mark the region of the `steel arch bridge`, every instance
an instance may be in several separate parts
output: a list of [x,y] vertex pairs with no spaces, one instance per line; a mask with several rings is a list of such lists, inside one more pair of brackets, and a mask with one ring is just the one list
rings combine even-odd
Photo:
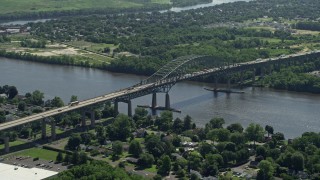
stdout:
[[274,58],[262,59],[258,59],[253,61],[241,63],[234,63],[226,62],[222,61],[219,57],[214,56],[198,55],[192,55],[180,57],[173,60],[167,63],[151,76],[143,80],[139,83],[129,88],[138,88],[141,86],[148,86],[148,87],[132,93],[127,93],[122,96],[115,99],[113,101],[123,102],[127,102],[133,99],[150,94],[157,93],[168,93],[175,84],[180,81],[189,80],[197,78],[201,78],[207,76],[213,76],[217,78],[235,73],[241,72],[258,68],[262,68],[269,67],[272,65],[276,65],[287,64],[306,61],[310,59],[314,59],[315,57],[319,57],[320,51],[314,51],[314,52],[295,54],[286,56],[284,55]]
[[188,73],[190,68],[201,65],[201,64],[206,66],[206,68],[212,67],[212,65],[216,66],[220,66],[225,64],[216,57],[212,56],[196,55],[190,55],[188,56],[183,56],[175,59],[171,61],[163,66],[156,72],[152,75],[146,79],[142,81],[139,85],[153,83],[174,77],[180,76]]
[[[277,66],[282,64],[289,65],[292,63],[296,63],[308,61],[320,57],[320,50],[316,51],[281,56],[276,58],[260,59],[242,63],[235,63],[231,64],[222,62],[218,57],[194,55],[181,57],[171,61],[160,69],[150,77],[133,86],[110,93],[100,96],[78,102],[74,105],[69,105],[55,109],[52,109],[47,111],[0,124],[0,132],[14,127],[23,125],[32,122],[42,120],[42,133],[45,135],[46,128],[44,120],[48,118],[74,111],[86,112],[91,111],[91,124],[93,127],[95,122],[94,113],[94,106],[103,104],[110,101],[115,103],[115,109],[118,102],[124,102],[128,103],[128,115],[132,116],[131,100],[143,96],[150,94],[163,93],[168,93],[173,85],[181,81],[210,76],[219,77],[235,73],[251,70],[257,68],[265,68],[271,65],[275,65]],[[8,141],[8,137],[6,136],[5,141],[6,153],[9,146]],[[55,134],[55,126],[54,122],[51,122],[52,129],[52,134]],[[82,126],[86,125],[83,113]],[[171,107],[169,102],[169,106],[165,107]]]

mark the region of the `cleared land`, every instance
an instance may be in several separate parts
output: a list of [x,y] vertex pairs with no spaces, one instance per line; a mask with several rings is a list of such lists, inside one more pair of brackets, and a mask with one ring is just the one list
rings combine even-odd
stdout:
[[91,64],[100,64],[104,62],[108,64],[112,58],[110,55],[104,54],[101,52],[104,48],[109,47],[112,51],[118,47],[111,44],[95,43],[91,43],[83,41],[75,41],[68,44],[69,45],[56,43],[46,45],[46,48],[31,48],[21,47],[20,41],[13,41],[10,43],[0,43],[0,49],[5,49],[6,51],[28,53],[35,55],[42,56],[60,56],[64,55],[74,57],[76,61],[87,61]]
[[19,0],[2,0],[0,8],[0,14],[6,14],[10,13],[11,14],[15,13],[28,12],[53,11],[79,10],[82,9],[93,9],[112,8],[116,9],[136,7],[140,7],[149,4],[168,4],[171,2],[168,0],[151,0],[147,1],[143,0],[97,0],[93,1],[83,0],[27,0],[23,1]]

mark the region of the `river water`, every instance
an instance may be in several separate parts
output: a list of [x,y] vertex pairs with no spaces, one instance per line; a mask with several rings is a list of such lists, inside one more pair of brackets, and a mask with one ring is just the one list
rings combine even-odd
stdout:
[[[211,3],[201,4],[191,6],[181,7],[173,7],[168,11],[179,12],[193,9],[206,8],[204,7],[209,7],[225,3],[230,3],[234,2],[243,1],[248,2],[252,0],[212,0],[212,2]],[[167,12],[165,11],[159,11],[162,12]]]
[[[188,114],[193,118],[197,125],[202,126],[206,123],[213,117],[223,117],[227,124],[238,122],[245,127],[250,123],[255,122],[264,126],[268,124],[274,127],[275,132],[283,132],[287,138],[291,138],[299,136],[306,131],[312,131],[319,132],[320,126],[320,113],[319,109],[320,105],[320,95],[307,94],[282,91],[278,91],[266,88],[244,88],[245,94],[232,94],[228,95],[221,93],[215,96],[212,92],[204,90],[204,87],[213,87],[213,84],[193,82],[182,82],[175,85],[170,92],[171,106],[182,111],[181,114],[175,113],[175,117],[184,117]],[[77,95],[80,100],[87,99],[130,86],[139,82],[146,77],[133,75],[114,73],[95,69],[45,64],[0,58],[0,85],[13,85],[17,87],[21,95],[35,90],[39,90],[45,93],[46,99],[58,96],[62,98],[65,102],[69,101],[71,95]],[[151,104],[151,95],[132,100],[133,106]],[[164,105],[164,94],[158,94],[158,105]],[[127,113],[126,104],[119,103],[120,112]]]

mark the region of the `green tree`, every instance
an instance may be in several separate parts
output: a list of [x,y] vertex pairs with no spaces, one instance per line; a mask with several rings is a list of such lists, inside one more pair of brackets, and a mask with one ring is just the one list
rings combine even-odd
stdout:
[[175,135],[172,140],[172,142],[173,146],[178,147],[180,147],[181,143],[181,138],[179,136]]
[[148,168],[152,166],[154,162],[154,158],[152,154],[146,153],[142,153],[144,154],[141,154],[138,160],[138,165],[145,168]]
[[189,171],[190,169],[198,171],[198,169],[199,171],[201,166],[202,160],[202,158],[200,154],[196,152],[191,152],[188,157],[188,167]]
[[64,103],[60,97],[54,97],[51,101],[51,106],[54,107],[63,107],[64,105]]
[[274,169],[272,165],[269,161],[263,160],[259,163],[259,166],[258,164],[259,170],[257,175],[257,179],[262,180],[268,180],[272,179],[273,175]]
[[59,152],[56,158],[56,162],[58,162],[58,163],[62,162],[63,158],[63,156],[62,152]]
[[76,150],[80,144],[81,142],[81,138],[79,134],[72,134],[70,138],[68,140],[66,147],[66,149],[72,150]]
[[135,115],[137,115],[139,117],[144,117],[148,115],[148,111],[144,108],[138,107],[135,109]]
[[88,159],[87,154],[84,152],[80,152],[79,157],[79,162],[77,163],[82,164],[86,164]]
[[162,113],[161,111],[160,117],[157,118],[155,124],[156,125],[158,126],[159,130],[166,131],[168,131],[170,128],[172,123],[173,117],[173,115],[171,111],[163,111]]
[[93,136],[95,135],[89,132],[85,132],[80,134],[81,139],[81,143],[86,144],[86,145],[90,144],[90,143],[95,136]]
[[222,142],[227,141],[229,140],[230,132],[230,131],[226,129],[222,129],[222,128],[220,129],[214,129],[210,131],[207,135],[208,138],[214,141],[216,140],[217,141]]
[[18,110],[21,111],[25,111],[26,107],[26,103],[24,101],[20,101],[22,102],[19,102],[18,106]]
[[116,141],[112,143],[112,146],[113,154],[118,156],[122,154],[123,152],[123,145],[121,141]]
[[4,111],[0,111],[0,123],[4,123],[6,120],[5,112]]
[[171,160],[169,156],[167,155],[165,155],[161,157],[160,164],[158,171],[159,174],[164,175],[168,175],[171,169]]
[[141,176],[128,174],[125,170],[122,169],[117,167],[113,167],[106,162],[102,161],[93,160],[89,163],[83,164],[76,166],[75,166],[71,169],[61,172],[51,179],[55,180],[59,180],[64,179],[62,180],[81,179],[89,179],[106,180],[104,179],[111,180],[144,180],[145,178]]
[[139,141],[135,140],[133,140],[130,142],[129,149],[129,153],[133,155],[135,157],[140,157],[138,156],[142,153],[142,149],[140,144]]
[[236,133],[232,133],[230,136],[230,141],[236,144],[237,145],[244,144],[246,142],[246,138],[244,134],[243,133],[235,132]]
[[145,140],[146,147],[147,151],[153,155],[154,157],[158,157],[162,156],[165,152],[166,145],[162,142],[158,136],[154,135],[148,135]]
[[112,124],[107,127],[107,131],[110,138],[110,139],[115,140],[120,140],[124,141],[130,136],[131,132],[131,128],[132,128],[130,120],[128,116],[121,114],[119,114],[116,118],[113,124]]
[[189,130],[192,128],[192,118],[188,115],[184,118],[183,125],[183,129],[184,131]]
[[258,124],[251,123],[246,129],[246,135],[248,139],[254,142],[254,146],[255,144],[255,142],[262,139],[264,134],[264,129]]
[[78,97],[74,95],[72,95],[70,99],[70,102],[73,102],[78,101]]
[[259,156],[263,156],[265,159],[267,155],[267,149],[263,146],[258,146],[256,149],[256,155]]
[[231,160],[232,162],[236,160],[236,154],[234,152],[225,150],[225,152],[224,150],[221,154],[223,158],[225,163],[229,163]]
[[44,98],[44,94],[38,90],[34,91],[32,94],[28,95],[30,94],[26,94],[27,100],[30,103],[34,105],[36,105],[40,106],[44,103],[43,98]]
[[211,164],[216,164],[219,168],[219,166],[223,166],[224,165],[224,161],[222,156],[219,154],[207,154],[205,157],[206,161],[210,163]]
[[10,86],[8,90],[7,95],[9,99],[13,99],[17,94],[18,96],[18,91],[16,87],[14,86]]
[[267,131],[268,135],[269,138],[270,134],[272,135],[274,131],[273,127],[268,125],[265,126],[265,131]]
[[105,136],[105,128],[103,126],[99,125],[98,124],[95,128],[96,136],[98,137]]
[[297,171],[303,171],[304,167],[304,157],[300,152],[296,152],[292,154],[291,159],[292,164],[292,168]]
[[210,122],[205,125],[206,130],[207,132],[212,129],[218,129],[223,128],[223,125],[225,122],[223,118],[214,118],[210,120]]
[[153,178],[153,180],[162,180],[162,176],[157,174],[157,176],[156,174]]
[[204,156],[212,152],[213,148],[212,145],[211,145],[207,143],[204,142],[200,144],[199,149],[200,154],[204,157],[206,157]]
[[232,133],[239,132],[237,133],[242,133],[243,132],[243,128],[241,124],[239,123],[234,123],[236,124],[231,124],[228,126],[227,127],[228,130]]
[[181,119],[180,118],[176,118],[173,123],[172,128],[173,132],[177,133],[178,134],[179,134],[183,131],[184,127],[184,125]]
[[75,165],[79,164],[79,155],[78,151],[74,151],[72,154],[71,159],[71,163]]
[[71,161],[71,156],[68,154],[66,154],[63,160],[65,163],[69,164]]

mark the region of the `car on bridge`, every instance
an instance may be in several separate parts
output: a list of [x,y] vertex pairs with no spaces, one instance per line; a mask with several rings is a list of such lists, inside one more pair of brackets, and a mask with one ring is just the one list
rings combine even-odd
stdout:
[[72,101],[74,102],[70,102],[69,105],[70,106],[74,106],[79,104],[79,101]]

